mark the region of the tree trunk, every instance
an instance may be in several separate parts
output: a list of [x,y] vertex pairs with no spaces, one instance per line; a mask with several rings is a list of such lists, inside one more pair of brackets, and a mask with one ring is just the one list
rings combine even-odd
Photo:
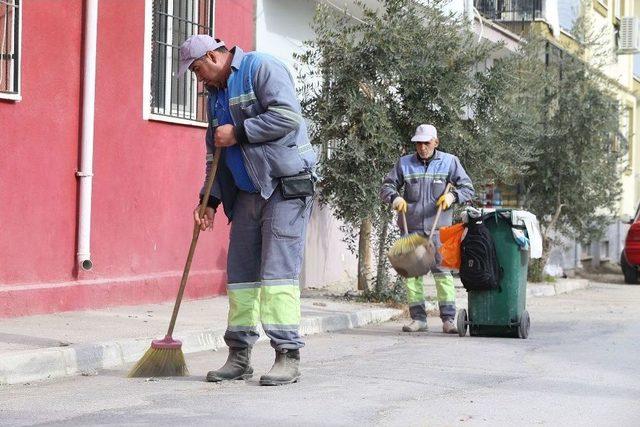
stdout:
[[386,241],[388,233],[388,221],[383,221],[378,242],[377,272],[376,281],[376,293],[380,293],[383,289],[387,281],[387,273],[385,259],[386,255],[385,253],[386,245]]
[[547,239],[543,237],[543,249],[541,258],[533,260],[530,264],[529,271],[529,280],[537,283],[545,281],[544,272],[544,268],[548,261],[550,255],[551,249],[551,242]]
[[557,199],[556,210],[548,226],[544,230],[542,234],[542,241],[543,249],[541,258],[533,261],[531,264],[531,274],[529,274],[529,278],[534,282],[540,282],[544,281],[544,269],[549,259],[553,242],[551,236],[555,230],[558,221],[564,204],[561,203],[558,195]]
[[[543,270],[549,260],[551,249],[551,242],[547,241],[543,241],[543,249],[542,256],[540,259],[541,267]],[[543,275],[544,277],[544,272]]]
[[358,259],[358,290],[366,290],[368,289],[367,285],[371,270],[371,242],[372,222],[370,218],[365,218],[361,224],[359,234]]

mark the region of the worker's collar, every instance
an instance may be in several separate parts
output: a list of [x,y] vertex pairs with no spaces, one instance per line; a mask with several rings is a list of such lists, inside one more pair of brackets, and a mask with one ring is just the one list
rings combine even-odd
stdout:
[[439,159],[440,157],[440,153],[436,148],[433,153],[428,159],[424,159],[420,157],[418,153],[416,152],[415,156],[418,161],[424,165],[426,165],[435,159]]
[[242,61],[245,55],[244,51],[239,47],[238,46],[234,46],[230,51],[233,55],[233,59],[231,65],[232,69],[237,70],[239,69]]

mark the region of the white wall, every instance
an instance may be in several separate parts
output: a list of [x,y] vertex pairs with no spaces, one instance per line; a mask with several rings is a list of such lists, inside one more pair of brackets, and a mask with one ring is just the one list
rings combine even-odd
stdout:
[[293,67],[294,63],[293,54],[303,52],[303,42],[313,38],[314,34],[310,27],[317,3],[312,0],[258,0],[256,6],[256,47],[258,51],[266,52],[278,58],[288,65],[292,73],[296,78]]

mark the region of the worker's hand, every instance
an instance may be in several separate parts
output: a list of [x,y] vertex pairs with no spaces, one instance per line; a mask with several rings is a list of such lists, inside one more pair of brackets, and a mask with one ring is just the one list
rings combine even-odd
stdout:
[[202,231],[209,229],[210,231],[213,227],[215,213],[214,209],[208,206],[205,210],[204,216],[201,218],[199,215],[199,206],[197,206],[194,211],[194,218],[195,224],[199,226]]
[[214,141],[215,147],[226,147],[231,146],[237,143],[235,136],[235,126],[228,124],[218,126],[215,130]]
[[443,195],[441,195],[436,204],[438,207],[442,207],[443,211],[449,209],[456,199],[455,195],[452,193],[448,193]]
[[393,209],[399,212],[406,213],[407,211],[407,203],[404,198],[403,198],[399,196],[393,200],[392,205]]

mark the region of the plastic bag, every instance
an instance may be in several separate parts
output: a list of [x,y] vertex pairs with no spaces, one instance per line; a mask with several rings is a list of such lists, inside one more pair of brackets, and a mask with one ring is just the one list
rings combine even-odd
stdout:
[[464,224],[458,223],[448,227],[443,227],[439,229],[440,235],[441,247],[438,249],[442,258],[441,266],[444,267],[454,269],[459,269],[461,264],[461,242],[465,229]]

